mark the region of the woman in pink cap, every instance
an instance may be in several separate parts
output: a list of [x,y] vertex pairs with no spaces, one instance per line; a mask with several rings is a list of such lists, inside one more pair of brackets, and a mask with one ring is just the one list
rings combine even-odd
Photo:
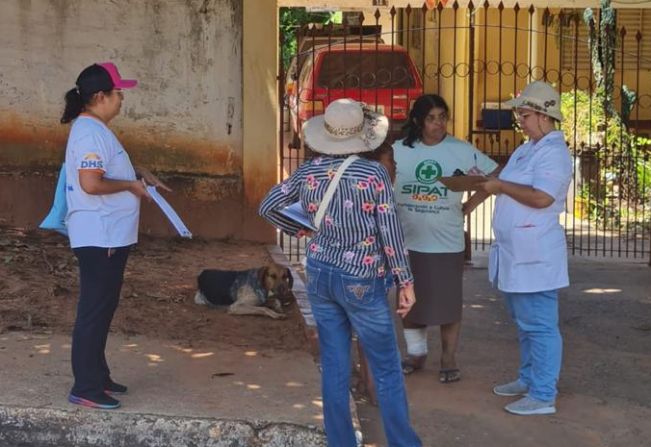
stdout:
[[135,170],[127,153],[107,124],[119,113],[123,99],[123,90],[135,87],[138,81],[122,79],[115,65],[109,62],[89,66],[80,73],[75,87],[65,94],[66,103],[61,123],[72,123],[65,155],[67,213],[66,222],[70,243],[79,264],[80,278],[80,293],[72,345],[72,367],[75,381],[69,396],[71,403],[99,409],[116,409],[121,403],[110,395],[127,392],[127,387],[112,381],[104,353],[110,324],[117,306],[130,247],[137,242],[140,202],[142,197],[149,198],[146,186],[151,185],[170,190],[146,169]]

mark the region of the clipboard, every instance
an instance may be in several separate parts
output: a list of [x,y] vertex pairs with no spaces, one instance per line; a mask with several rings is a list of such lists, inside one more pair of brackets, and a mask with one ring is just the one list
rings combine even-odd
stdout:
[[278,210],[279,213],[288,218],[294,222],[312,231],[317,231],[316,227],[311,222],[308,215],[305,211],[300,202],[296,202],[282,209]]
[[472,191],[479,189],[478,185],[484,182],[488,179],[486,176],[480,175],[461,175],[457,176],[441,177],[437,180],[442,183],[450,190],[454,192]]

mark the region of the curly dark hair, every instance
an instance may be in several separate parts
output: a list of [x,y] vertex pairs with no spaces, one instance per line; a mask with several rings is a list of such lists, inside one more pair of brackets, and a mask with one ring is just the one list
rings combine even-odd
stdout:
[[404,145],[413,148],[416,141],[422,138],[422,131],[424,124],[424,120],[433,108],[442,108],[449,116],[449,108],[446,102],[441,96],[434,94],[427,94],[419,97],[415,102],[411,110],[407,121],[402,128],[403,132],[406,136],[403,140]]

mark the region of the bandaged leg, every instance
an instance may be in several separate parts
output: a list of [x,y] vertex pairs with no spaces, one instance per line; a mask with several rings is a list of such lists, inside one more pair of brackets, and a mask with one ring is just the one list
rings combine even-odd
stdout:
[[408,355],[413,356],[423,356],[427,355],[428,350],[427,343],[427,327],[414,329],[404,328],[404,334],[407,347],[407,351]]

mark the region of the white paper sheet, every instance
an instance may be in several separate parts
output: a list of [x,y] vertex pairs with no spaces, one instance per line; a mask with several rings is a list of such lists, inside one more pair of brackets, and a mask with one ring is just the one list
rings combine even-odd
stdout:
[[156,189],[154,186],[147,186],[148,191],[154,201],[160,208],[181,237],[188,238],[192,238],[192,234],[185,225],[172,207]]

